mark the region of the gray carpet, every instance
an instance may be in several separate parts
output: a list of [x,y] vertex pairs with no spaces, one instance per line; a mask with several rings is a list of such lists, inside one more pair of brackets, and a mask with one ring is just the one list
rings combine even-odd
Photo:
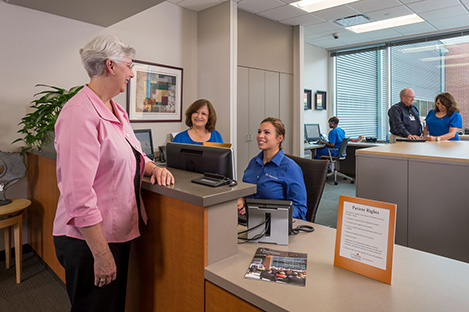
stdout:
[[343,180],[342,178],[338,178],[338,185],[334,185],[332,176],[327,179],[323,194],[319,205],[315,221],[316,223],[336,228],[337,222],[338,205],[339,201],[339,195],[356,196],[355,184],[351,184],[349,180]]
[[52,272],[34,252],[30,252],[23,255],[22,283],[16,284],[16,273],[14,263],[14,258],[12,258],[13,265],[7,270],[5,266],[5,261],[0,261],[0,312],[56,312],[70,311],[70,306],[64,283]]

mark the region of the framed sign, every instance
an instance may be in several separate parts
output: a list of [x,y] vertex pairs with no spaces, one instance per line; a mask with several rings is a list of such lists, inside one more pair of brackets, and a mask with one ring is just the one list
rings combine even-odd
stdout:
[[318,110],[325,110],[326,108],[326,104],[327,96],[326,91],[317,91],[315,95],[315,108]]
[[182,120],[182,91],[183,69],[181,68],[151,63],[143,61],[134,60],[134,78],[130,80],[127,86],[127,112],[131,122],[178,122]]
[[393,255],[394,248],[396,212],[397,205],[395,204],[341,195],[340,194],[339,199],[334,265],[391,285],[392,277]]
[[304,110],[308,110],[312,109],[312,103],[311,105],[312,97],[312,91],[308,89],[305,89],[304,92]]

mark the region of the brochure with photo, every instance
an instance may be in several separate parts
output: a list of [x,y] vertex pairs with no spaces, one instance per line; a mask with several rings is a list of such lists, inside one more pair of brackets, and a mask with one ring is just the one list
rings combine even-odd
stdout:
[[265,248],[258,248],[245,275],[245,278],[282,283],[295,285],[304,287],[306,283],[307,255],[306,253],[287,252]]

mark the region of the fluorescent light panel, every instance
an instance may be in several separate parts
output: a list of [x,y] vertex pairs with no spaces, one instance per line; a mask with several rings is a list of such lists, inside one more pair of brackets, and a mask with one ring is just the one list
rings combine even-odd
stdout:
[[356,33],[360,33],[379,30],[383,29],[396,27],[425,21],[416,14],[412,14],[389,19],[372,22],[345,28]]
[[358,1],[360,0],[301,0],[303,1],[299,1],[289,4],[291,5],[301,9],[310,13],[313,12],[322,10],[342,5]]

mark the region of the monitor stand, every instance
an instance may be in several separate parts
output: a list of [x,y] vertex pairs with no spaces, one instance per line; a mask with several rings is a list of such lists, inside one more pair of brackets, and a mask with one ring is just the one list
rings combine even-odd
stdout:
[[[288,239],[291,221],[290,212],[289,208],[256,207],[248,206],[247,220],[248,230],[248,239],[253,239],[257,235],[261,235],[265,229],[265,235],[255,241],[265,243],[272,243],[280,245],[288,245],[289,240]],[[269,219],[271,219],[266,230],[265,224],[254,229],[253,228]]]

